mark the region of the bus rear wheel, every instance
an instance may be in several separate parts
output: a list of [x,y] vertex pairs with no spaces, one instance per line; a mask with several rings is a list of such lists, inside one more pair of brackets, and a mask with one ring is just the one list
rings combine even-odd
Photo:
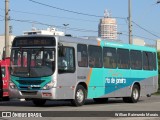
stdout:
[[135,84],[132,89],[132,92],[131,97],[124,97],[123,100],[124,102],[129,103],[137,103],[139,99],[140,95],[140,90],[139,86]]
[[86,90],[82,85],[78,85],[76,89],[75,96],[76,97],[72,100],[71,101],[72,105],[76,106],[80,106],[84,105],[86,97]]
[[46,100],[44,99],[33,99],[32,101],[35,106],[43,106],[46,102]]

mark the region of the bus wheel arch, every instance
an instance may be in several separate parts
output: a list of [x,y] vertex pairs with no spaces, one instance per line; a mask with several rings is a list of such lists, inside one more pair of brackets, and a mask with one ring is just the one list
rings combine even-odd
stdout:
[[139,83],[137,82],[136,82],[132,85],[131,92],[131,96],[129,97],[124,97],[123,100],[124,102],[129,103],[137,103],[140,97],[140,92],[141,88]]
[[136,85],[139,87],[139,91],[141,91],[141,86],[139,82],[135,82],[132,86],[132,90],[135,84]]
[[76,106],[79,107],[77,106],[82,106],[85,102],[85,100],[87,96],[87,85],[84,83],[83,82],[79,83],[76,87],[74,97],[75,98],[71,100],[72,105]]
[[132,88],[132,91],[130,99],[131,99],[130,102],[133,103],[137,103],[140,97],[140,84],[139,83],[135,83]]
[[81,85],[85,88],[86,92],[86,94],[85,94],[87,98],[88,91],[88,87],[86,83],[85,82],[81,82],[76,86]]

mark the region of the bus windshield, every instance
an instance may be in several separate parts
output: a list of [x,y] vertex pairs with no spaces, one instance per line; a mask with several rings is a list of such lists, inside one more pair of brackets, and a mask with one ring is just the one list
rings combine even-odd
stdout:
[[12,75],[20,77],[41,77],[48,76],[53,74],[55,70],[55,49],[53,48],[14,48],[12,49],[11,58],[11,75]]

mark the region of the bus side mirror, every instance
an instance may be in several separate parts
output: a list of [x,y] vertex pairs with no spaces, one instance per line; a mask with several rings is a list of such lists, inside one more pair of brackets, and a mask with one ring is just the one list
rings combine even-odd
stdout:
[[63,46],[59,46],[59,55],[60,57],[64,57],[65,55],[65,48]]

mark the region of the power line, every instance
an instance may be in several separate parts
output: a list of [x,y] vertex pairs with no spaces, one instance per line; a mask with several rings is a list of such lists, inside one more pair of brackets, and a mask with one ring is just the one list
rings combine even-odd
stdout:
[[[100,18],[104,16],[101,16],[90,14],[79,12],[70,10],[57,7],[53,6],[40,2],[38,2],[34,0],[28,0],[28,1],[41,5],[55,9],[63,11],[72,13],[82,15],[93,17],[97,17]],[[111,17],[114,18],[121,19],[125,19],[127,18],[119,17]]]
[[145,39],[149,40],[154,41],[156,42],[157,40],[145,37],[137,35],[133,35],[133,36]]
[[[143,36],[135,35],[133,34],[132,36],[141,38],[153,41],[157,42],[155,41],[157,40],[150,38],[148,38]],[[129,36],[130,35],[126,34],[122,33],[121,35]]]
[[78,12],[70,10],[57,7],[53,6],[43,3],[32,0],[27,0],[33,2],[34,3],[48,7],[52,8],[63,11],[72,13],[77,14],[88,16],[95,17],[103,17],[101,16],[100,16],[89,14]]
[[[22,20],[14,19],[10,19],[10,20],[19,22],[32,23],[43,25],[48,26],[54,26],[58,28],[64,29],[65,28],[61,26],[57,26],[44,23],[36,21],[30,20]],[[74,31],[88,32],[96,32],[96,33],[99,31],[89,30],[78,28],[73,28],[67,27],[67,29]],[[24,12],[20,12],[23,13],[33,14],[35,13]],[[1,15],[0,15],[1,17],[5,17]],[[0,10],[4,10],[2,9],[0,8]],[[17,11],[15,12],[19,12],[21,11]],[[46,15],[44,16],[49,16],[47,15]],[[40,13],[39,15],[41,15]],[[38,14],[37,13],[37,15],[38,15]]]
[[[75,18],[71,17],[73,18],[69,17],[56,16],[45,14],[35,13],[33,12],[21,11],[10,9],[10,12],[14,12],[18,13],[27,14],[33,15],[42,16],[54,18],[67,19],[72,20],[79,21],[92,22],[97,23],[100,21],[93,20],[83,19],[79,18]],[[125,24],[117,24],[120,25],[127,25]],[[0,8],[0,10],[4,10],[3,11],[5,10]]]
[[160,36],[157,35],[142,27],[133,21],[132,21],[136,26],[148,33],[158,38],[160,38]]
[[67,19],[74,20],[78,21],[76,20],[80,21],[84,21],[93,22],[97,22],[99,21],[89,20],[77,18],[73,18],[67,17],[56,16],[44,14],[35,13],[31,12],[33,13],[24,11],[19,11],[11,9],[11,10],[9,11],[14,12],[25,14],[35,15],[49,17],[56,18]]
[[[155,39],[142,36],[133,34],[134,37],[137,37],[149,40],[156,41]],[[129,35],[127,31],[121,31],[118,33],[122,33],[120,35],[130,36]]]
[[[28,20],[23,20],[15,19],[11,19],[11,20],[19,22],[32,23],[38,24],[46,26],[53,26],[59,28],[64,29],[64,26],[57,26],[53,25],[40,22],[36,21]],[[72,31],[88,32],[93,32],[97,33],[98,31],[84,29],[78,28],[72,28],[68,27],[67,29],[68,29]],[[135,35],[133,33],[133,36],[145,39],[155,41],[157,40],[149,38],[143,36]],[[128,34],[124,34],[123,31],[121,35],[130,36]]]
[[[23,11],[21,11],[10,9],[10,12],[14,12],[18,13],[27,14],[41,16],[49,17],[56,18],[67,19],[74,20],[78,21],[76,20],[81,21],[95,22],[100,22],[98,21],[92,20],[82,19],[78,18],[75,18],[71,17],[73,18],[69,17],[55,16],[51,15],[43,14],[31,12]],[[0,8],[1,11],[3,11],[5,10]]]
[[[46,26],[55,26],[53,27],[64,29],[64,27],[62,26],[53,25],[40,22],[36,21],[28,20],[24,20],[14,19],[10,19],[10,20],[19,22],[32,23],[33,23]],[[66,28],[73,31],[87,32],[96,32],[96,33],[99,31],[90,30],[78,28],[74,28],[68,27]]]

